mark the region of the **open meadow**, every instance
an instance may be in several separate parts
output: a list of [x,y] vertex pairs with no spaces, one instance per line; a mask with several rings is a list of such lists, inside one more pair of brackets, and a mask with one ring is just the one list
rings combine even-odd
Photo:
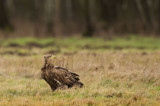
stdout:
[[[28,106],[32,105],[39,106],[53,105],[54,106],[82,106],[80,105],[89,106],[96,105],[103,106],[136,106],[160,106],[160,38],[155,38],[137,37],[131,36],[124,39],[118,38],[109,39],[87,38],[69,38],[65,39],[55,38],[44,39],[26,38],[0,40],[0,105],[9,106],[15,106],[19,105]],[[64,67],[80,75],[80,79],[84,84],[84,88],[74,88],[63,90],[59,90],[52,92],[49,86],[41,77],[41,68],[44,62],[43,57],[46,54],[55,54],[57,58],[55,65]]]

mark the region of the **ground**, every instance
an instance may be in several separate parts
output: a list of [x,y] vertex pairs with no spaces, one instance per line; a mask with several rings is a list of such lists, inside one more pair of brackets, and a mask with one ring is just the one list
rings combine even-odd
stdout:
[[[107,39],[87,38],[80,38],[54,39],[53,38],[47,39],[43,39],[29,38],[9,39],[1,41],[0,46],[0,105],[29,105],[57,105],[61,106],[66,105],[66,106],[71,105],[90,105],[88,106],[95,105],[106,105],[117,106],[115,105],[123,106],[136,105],[138,106],[143,105],[152,106],[156,106],[160,105],[160,65],[159,67],[160,59],[160,49],[159,38],[132,37],[124,39],[120,38],[105,40]],[[55,62],[55,64],[61,66],[70,70],[80,75],[80,80],[84,83],[85,87],[79,89],[75,88],[64,90],[59,90],[52,92],[49,86],[40,76],[41,72],[40,70],[43,65],[43,55],[48,53],[54,53],[58,58]]]

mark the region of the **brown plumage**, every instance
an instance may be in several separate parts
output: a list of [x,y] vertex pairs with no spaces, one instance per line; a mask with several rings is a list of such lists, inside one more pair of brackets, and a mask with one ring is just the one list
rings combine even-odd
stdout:
[[79,81],[80,79],[79,80],[79,75],[75,73],[73,73],[66,69],[58,66],[54,66],[53,63],[54,59],[53,61],[54,56],[53,55],[49,55],[44,57],[45,62],[43,67],[41,68],[42,74],[43,75],[41,75],[44,80],[48,83],[53,91],[57,89],[58,88],[68,87],[69,88],[74,87],[72,86],[76,85],[80,87],[83,87],[83,84]]

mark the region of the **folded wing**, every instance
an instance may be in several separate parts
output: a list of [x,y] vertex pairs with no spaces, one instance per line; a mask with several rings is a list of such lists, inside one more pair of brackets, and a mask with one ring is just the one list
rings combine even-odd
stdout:
[[62,85],[67,85],[68,87],[69,88],[73,86],[75,86],[73,85],[79,83],[79,75],[75,73],[73,73],[66,69],[61,67],[54,67],[53,71],[52,72],[52,73],[55,77],[54,76],[55,80],[59,81]]

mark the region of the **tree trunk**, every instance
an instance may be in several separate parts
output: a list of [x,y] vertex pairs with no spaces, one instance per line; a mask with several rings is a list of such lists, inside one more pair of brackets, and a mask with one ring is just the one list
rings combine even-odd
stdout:
[[6,10],[6,6],[5,3],[6,5],[6,0],[0,0],[0,29],[6,29],[10,28],[11,24],[10,26],[9,20],[7,16]]
[[51,34],[53,33],[54,21],[53,23],[54,19],[54,9],[55,1],[53,0],[47,0],[47,31],[50,35]]
[[88,37],[92,36],[94,32],[93,25],[91,21],[90,10],[90,0],[85,0],[84,4],[85,2],[84,6],[85,14],[85,21],[86,27],[85,31],[83,35],[86,37]]

